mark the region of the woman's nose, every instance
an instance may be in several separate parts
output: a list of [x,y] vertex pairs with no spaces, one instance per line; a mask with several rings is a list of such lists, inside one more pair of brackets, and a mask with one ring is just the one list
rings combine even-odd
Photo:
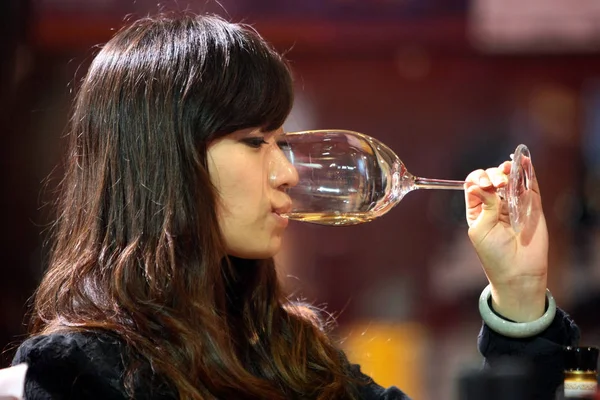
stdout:
[[269,175],[271,185],[275,188],[288,187],[292,187],[297,185],[299,180],[298,172],[293,164],[288,159],[280,148],[277,147],[272,150]]

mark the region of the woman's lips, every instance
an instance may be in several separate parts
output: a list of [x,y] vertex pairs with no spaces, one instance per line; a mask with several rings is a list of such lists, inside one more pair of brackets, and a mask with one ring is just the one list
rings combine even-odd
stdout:
[[276,219],[278,224],[284,227],[285,227],[288,225],[289,221],[288,217],[280,215],[281,214],[273,210],[272,214],[275,218]]

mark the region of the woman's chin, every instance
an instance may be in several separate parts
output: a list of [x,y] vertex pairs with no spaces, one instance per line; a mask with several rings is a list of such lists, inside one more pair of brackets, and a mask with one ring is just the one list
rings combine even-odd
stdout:
[[267,248],[247,248],[243,249],[231,250],[227,253],[231,256],[244,259],[268,259],[273,257],[278,254],[281,249],[281,242],[277,245],[272,245]]
[[267,243],[263,242],[254,244],[246,241],[243,246],[229,247],[227,253],[232,256],[249,260],[261,260],[273,257],[282,250],[283,239],[282,235],[273,235]]

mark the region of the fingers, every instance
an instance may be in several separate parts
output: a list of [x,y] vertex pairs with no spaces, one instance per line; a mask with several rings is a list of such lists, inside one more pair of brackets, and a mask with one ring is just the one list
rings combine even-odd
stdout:
[[485,170],[481,169],[471,172],[466,179],[466,188],[476,185],[484,189],[505,187],[508,183],[508,175],[510,172],[511,162],[507,161],[502,164],[498,167],[493,168],[489,168]]
[[[539,186],[529,157],[519,156],[516,161],[505,161],[497,167],[476,170],[470,173],[465,180],[465,202],[467,214],[467,219],[470,229],[469,235],[477,237],[482,232],[487,232],[499,224],[510,227],[510,215],[508,202],[502,198],[508,195],[512,195],[514,190],[518,190],[520,194],[522,189],[521,181],[528,177],[528,186],[536,195],[532,197],[533,210],[541,209],[541,199],[539,195]],[[511,193],[504,189],[512,178],[514,184],[519,185],[511,188]],[[517,172],[516,179],[510,177]],[[511,171],[513,168],[519,171]]]
[[465,201],[468,209],[472,209],[482,206],[486,208],[494,207],[496,200],[496,190],[494,186],[494,181],[498,182],[500,179],[497,172],[484,170],[480,169],[472,172],[466,179]]
[[499,169],[505,174],[508,175],[510,172],[512,166],[512,162],[510,161],[506,161],[502,163],[501,163],[498,168]]
[[[499,221],[503,220],[504,207],[498,193],[498,189],[507,186],[508,182],[508,173],[510,172],[511,162],[506,162],[497,167],[473,171],[466,179],[465,189],[465,200],[467,211],[467,221],[470,227],[479,226],[477,231],[486,232],[494,227]],[[477,234],[477,232],[473,232],[472,234]]]
[[[489,179],[495,188],[505,187],[508,183],[508,176],[503,167],[504,164],[511,164],[509,163],[505,163],[497,168],[489,168],[485,171]],[[510,171],[510,165],[509,168]]]

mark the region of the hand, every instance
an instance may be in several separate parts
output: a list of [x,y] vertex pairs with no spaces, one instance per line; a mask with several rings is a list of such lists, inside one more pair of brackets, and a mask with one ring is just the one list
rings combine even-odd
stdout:
[[507,185],[511,162],[507,160],[497,168],[473,171],[467,178],[465,187],[466,213],[469,229],[468,233],[491,285],[493,309],[506,318],[519,322],[529,322],[541,317],[545,310],[545,293],[547,282],[548,250],[548,233],[542,209],[539,187],[534,172],[531,183],[531,213],[527,223],[517,235],[511,227],[507,203],[497,194],[497,189]]

